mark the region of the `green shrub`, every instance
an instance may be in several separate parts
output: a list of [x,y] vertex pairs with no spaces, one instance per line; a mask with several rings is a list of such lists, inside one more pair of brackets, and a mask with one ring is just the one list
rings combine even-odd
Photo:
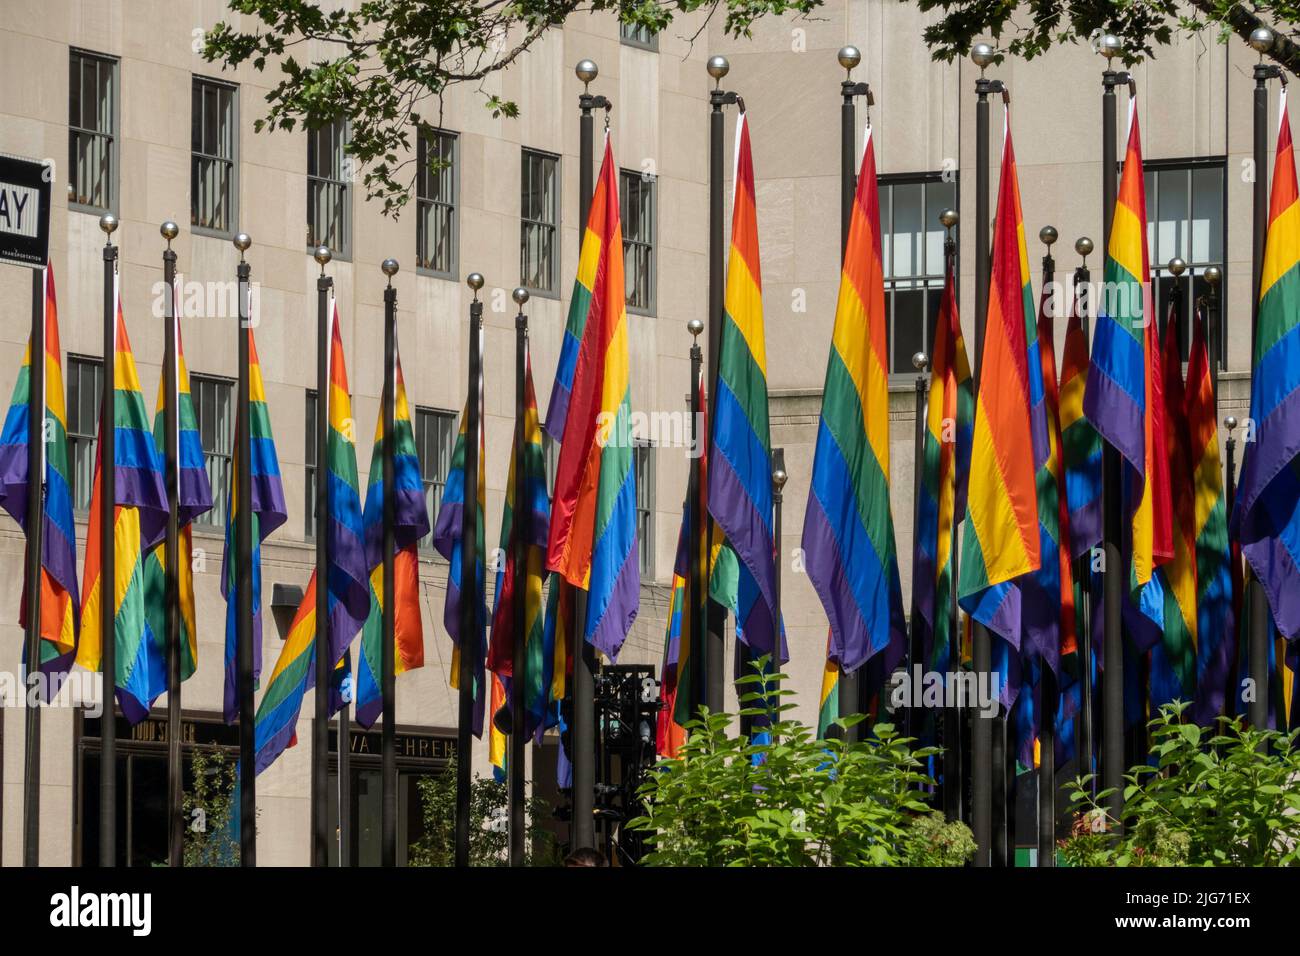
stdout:
[[[630,825],[645,833],[651,848],[642,863],[673,866],[962,865],[976,849],[969,830],[961,823],[947,824],[931,812],[921,788],[932,783],[924,771],[924,759],[938,752],[936,748],[912,748],[913,741],[898,734],[890,724],[878,724],[863,741],[818,740],[808,726],[791,719],[778,719],[770,734],[733,735],[734,716],[706,713],[687,724],[688,737],[677,758],[661,760],[640,792],[647,811]],[[757,685],[757,692],[742,695],[742,706],[765,700],[766,678],[757,674],[740,679],[742,684]],[[767,717],[762,707],[743,706],[741,716]],[[777,718],[794,705],[775,706]],[[851,727],[861,717],[838,722]],[[792,692],[780,691],[771,696],[789,697]]]
[[1124,833],[1115,835],[1103,807],[1113,788],[1090,794],[1091,775],[1076,779],[1070,796],[1081,810],[1073,835],[1061,843],[1064,862],[1078,866],[1290,866],[1300,860],[1300,752],[1294,747],[1300,729],[1288,733],[1244,727],[1240,719],[1220,718],[1217,733],[1182,721],[1186,703],[1166,705],[1149,725],[1152,744],[1151,763],[1132,767],[1124,777],[1123,802]]

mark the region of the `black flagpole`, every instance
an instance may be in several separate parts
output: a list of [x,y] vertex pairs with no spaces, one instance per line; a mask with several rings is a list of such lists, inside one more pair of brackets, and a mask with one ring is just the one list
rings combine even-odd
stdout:
[[382,523],[383,540],[382,686],[382,716],[381,739],[382,766],[381,801],[382,866],[392,867],[397,865],[397,780],[395,726],[395,556],[396,496],[395,481],[396,323],[396,292],[391,279],[399,270],[397,259],[387,258],[380,267],[389,280],[385,290],[383,410],[382,477],[384,493]]
[[481,364],[480,344],[483,306],[477,295],[484,281],[479,273],[471,273],[466,282],[475,295],[470,306],[468,377],[465,417],[463,518],[461,531],[460,628],[458,686],[457,788],[455,844],[455,866],[468,868],[470,855],[470,799],[476,659],[482,652],[478,635],[479,594],[476,579],[478,523],[481,519],[478,498],[479,412]]
[[[978,399],[978,384],[988,306],[991,271],[989,175],[989,95],[998,83],[984,77],[983,70],[993,61],[994,51],[986,44],[977,44],[971,56],[982,72],[976,83],[976,122],[975,323],[975,356],[972,387]],[[994,719],[986,718],[980,710],[972,709],[971,745],[972,755],[972,828],[977,847],[974,863],[979,867],[993,866],[994,815],[993,780],[994,760]],[[991,639],[986,626],[972,619],[972,662],[975,679],[991,689],[992,656]]]
[[[594,811],[596,731],[594,701],[596,660],[594,650],[584,638],[587,608],[587,590],[574,587],[573,592],[573,678],[571,692],[573,722],[570,732],[572,776],[572,811],[570,829],[570,850],[595,847]],[[580,230],[586,230],[593,190],[594,128],[592,111],[597,108],[613,109],[607,97],[590,94],[588,84],[598,76],[598,66],[592,60],[581,60],[574,71],[585,87],[579,98],[580,115],[579,212]]]
[[[1253,188],[1253,225],[1251,309],[1252,363],[1259,332],[1259,297],[1269,213],[1268,151],[1268,99],[1267,80],[1282,77],[1280,66],[1262,63],[1264,53],[1272,46],[1273,34],[1265,29],[1252,32],[1251,45],[1260,52],[1260,62],[1254,67],[1253,114],[1253,158],[1255,174]],[[1252,727],[1263,728],[1267,726],[1270,688],[1269,657],[1269,635],[1272,615],[1263,586],[1256,575],[1248,573],[1246,587],[1249,625],[1248,638],[1248,673],[1253,685],[1253,696],[1247,705],[1248,718]]]
[[678,674],[684,663],[689,663],[691,683],[687,688],[678,687],[678,693],[688,693],[691,704],[688,712],[693,718],[706,701],[702,640],[707,623],[706,592],[706,573],[701,563],[707,564],[707,555],[701,555],[699,544],[701,530],[697,524],[700,514],[701,466],[707,435],[700,430],[701,416],[700,387],[703,353],[697,339],[705,329],[705,324],[698,319],[691,319],[687,327],[692,337],[690,352],[690,387],[688,392],[691,416],[691,457],[689,467],[685,520],[687,539],[687,574],[685,582],[683,632],[689,636],[689,658],[679,652]]
[[[1040,672],[1038,802],[1038,845],[1037,866],[1050,867],[1055,866],[1055,756],[1057,696],[1056,673],[1043,661]],[[1058,232],[1053,226],[1045,226],[1040,230],[1039,238],[1048,247],[1042,261],[1042,285],[1045,290],[1054,281],[1055,265],[1050,246],[1057,240]],[[1056,298],[1049,301],[1048,323],[1054,323]],[[1047,346],[1054,349],[1054,331]],[[1059,428],[1059,400],[1057,411]]]
[[176,300],[175,285],[177,255],[170,245],[180,230],[171,220],[162,223],[160,231],[168,245],[163,255],[165,320],[164,387],[164,477],[169,508],[165,541],[165,646],[167,650],[167,756],[168,778],[168,865],[174,868],[183,866],[184,819],[180,736],[181,714],[181,641],[179,587],[179,497],[178,406],[179,398],[177,325],[179,304]]
[[[1076,763],[1081,773],[1090,776],[1090,792],[1096,793],[1095,765],[1093,757],[1093,699],[1092,598],[1092,554],[1086,553],[1074,559],[1074,580],[1078,586],[1079,604],[1076,608],[1078,659],[1080,668],[1081,696],[1080,714],[1076,727]],[[1087,298],[1091,272],[1086,265],[1086,257],[1094,248],[1092,239],[1081,236],[1075,243],[1075,250],[1082,258],[1082,263],[1074,272],[1075,309],[1078,313],[1085,341],[1089,339],[1089,302]]]
[[250,346],[251,306],[249,296],[250,268],[243,255],[252,244],[248,234],[239,233],[233,243],[241,254],[237,268],[238,292],[238,353],[239,373],[237,403],[236,495],[235,536],[237,611],[237,688],[240,752],[240,860],[243,867],[256,867],[256,796],[254,679],[256,650],[253,639],[252,552]]
[[47,267],[32,269],[31,360],[29,368],[27,526],[26,583],[26,687],[23,838],[24,867],[39,866],[41,712],[39,695],[31,693],[33,688],[39,688],[40,666],[41,577],[44,541],[43,532],[46,448],[44,438],[45,400],[45,316]]
[[781,670],[782,574],[781,545],[782,533],[783,490],[788,478],[785,466],[784,447],[776,447],[771,450],[771,476],[773,499],[773,536],[776,559],[774,563],[774,585],[775,615],[774,646],[768,670],[767,699],[770,745],[774,747],[777,743],[774,726],[780,718],[779,674]]
[[[965,772],[962,747],[962,700],[945,703],[944,714],[942,769],[945,818],[950,821],[963,820]],[[958,679],[962,671],[961,654],[960,615],[957,602],[960,562],[960,556],[956,532],[958,516],[954,515],[953,546],[950,553],[951,575],[950,603],[948,608],[935,608],[935,614],[944,613],[949,615],[949,636],[948,669],[951,687],[960,688],[963,683]],[[945,228],[944,251],[945,283],[951,275],[955,300],[957,291],[955,274],[956,244],[952,231],[959,221],[959,213],[953,209],[944,209],[940,215],[940,222]]]
[[[917,668],[926,669],[929,662],[925,658],[918,625],[920,618],[917,608],[918,584],[913,580],[906,673],[911,683],[911,692],[904,714],[904,732],[906,736],[919,739],[923,726],[922,680],[918,678]],[[913,503],[912,526],[914,530],[919,528],[919,510],[924,471],[924,456],[927,410],[929,360],[924,351],[917,351],[912,357],[912,363],[916,372],[914,404],[914,440]]]
[[[1103,442],[1103,595],[1104,619],[1102,691],[1103,709],[1102,786],[1111,792],[1104,802],[1108,828],[1118,833],[1122,831],[1123,775],[1125,768],[1124,683],[1124,646],[1122,626],[1122,602],[1126,564],[1121,550],[1122,530],[1122,504],[1120,498],[1122,467],[1119,451],[1108,442]],[[1101,51],[1109,63],[1103,74],[1102,114],[1103,228],[1103,255],[1108,255],[1113,215],[1118,186],[1116,108],[1115,87],[1129,82],[1129,74],[1109,69],[1110,60],[1120,52],[1119,40],[1109,36],[1103,38]]]
[[[856,190],[856,114],[855,97],[864,96],[869,107],[874,102],[867,82],[853,82],[851,72],[861,61],[861,52],[855,46],[847,46],[840,49],[837,55],[838,62],[846,71],[846,79],[841,82],[841,220],[841,265],[845,257]],[[861,698],[859,674],[841,671],[839,678],[839,717],[845,717],[865,712],[865,705]],[[859,729],[856,725],[842,731],[838,728],[831,728],[827,735],[833,736],[842,734],[847,743],[859,739]]]
[[328,652],[330,642],[328,573],[329,561],[328,532],[328,464],[327,449],[329,425],[330,363],[332,349],[330,303],[333,280],[323,272],[333,253],[323,244],[315,250],[314,257],[322,269],[317,281],[317,334],[318,344],[315,452],[315,498],[314,502],[316,638],[313,663],[315,679],[311,789],[312,865],[316,867],[328,866],[329,823],[328,814],[328,762],[330,689],[333,663]]
[[515,410],[516,414],[514,441],[515,450],[511,548],[514,565],[512,665],[509,703],[511,718],[508,764],[509,859],[511,866],[525,866],[525,748],[526,744],[525,725],[526,609],[528,578],[526,534],[532,520],[526,490],[525,370],[528,345],[528,319],[523,309],[530,296],[525,288],[517,287],[512,296],[519,307],[516,322]]
[[114,543],[116,487],[115,462],[115,372],[116,282],[118,250],[112,243],[112,234],[119,224],[115,216],[107,215],[100,218],[100,227],[105,233],[103,284],[103,384],[102,388],[99,455],[101,488],[100,509],[100,546],[101,550],[100,597],[102,694],[104,703],[101,721],[100,798],[100,866],[116,866],[116,825],[117,821],[115,700],[116,694],[116,650],[115,615],[116,611]]
[[[706,386],[709,428],[705,438],[708,456],[712,455],[712,429],[715,418],[725,288],[724,204],[723,197],[724,175],[724,106],[739,103],[738,94],[721,90],[720,83],[730,70],[726,57],[714,56],[707,61],[706,70],[716,85],[710,92],[709,144],[709,267],[708,368]],[[720,603],[707,598],[707,629],[704,658],[706,705],[713,714],[724,710],[725,675],[725,632],[726,610]],[[712,553],[712,521],[709,525],[710,540],[708,553]]]

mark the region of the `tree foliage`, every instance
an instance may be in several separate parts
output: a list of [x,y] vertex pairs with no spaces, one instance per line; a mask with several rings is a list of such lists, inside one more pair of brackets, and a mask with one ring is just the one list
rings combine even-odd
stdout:
[[1124,866],[1290,866],[1300,861],[1300,751],[1296,747],[1300,729],[1288,733],[1244,727],[1241,720],[1221,718],[1217,733],[1181,720],[1186,703],[1167,704],[1150,724],[1151,762],[1133,767],[1124,777],[1123,816],[1127,828],[1120,837],[1106,831],[1104,803],[1113,790],[1090,793],[1090,777],[1079,777],[1073,786],[1071,798],[1082,811],[1073,835],[1062,844],[1063,858],[1073,865]]
[[[323,9],[313,0],[230,0],[229,7],[241,20],[216,24],[204,37],[203,57],[233,68],[248,62],[257,70],[276,69],[280,76],[267,95],[268,113],[254,122],[256,131],[314,129],[343,117],[350,125],[349,154],[363,168],[368,198],[383,200],[385,214],[397,215],[408,199],[418,171],[410,134],[418,128],[440,126],[444,95],[458,85],[476,86],[493,117],[518,115],[518,105],[484,89],[485,79],[511,66],[543,36],[575,14],[614,11],[623,22],[661,32],[679,15],[705,10],[709,21],[721,13],[724,30],[732,36],[749,36],[753,23],[764,15],[813,11],[823,0],[453,0],[363,0],[353,9]],[[325,54],[307,63],[294,54],[311,42]]]
[[997,40],[999,63],[1006,54],[1031,59],[1062,43],[1094,42],[1102,33],[1114,34],[1123,41],[1122,60],[1129,66],[1154,56],[1158,47],[1169,45],[1178,35],[1209,32],[1224,43],[1234,35],[1243,40],[1258,26],[1268,26],[1276,31],[1277,39],[1269,56],[1292,73],[1300,72],[1300,49],[1294,42],[1300,17],[1300,4],[1293,0],[1259,0],[1248,5],[1230,0],[1091,0],[1038,0],[1025,6],[998,0],[914,0],[922,11],[941,11],[942,17],[925,29],[924,38],[935,59],[949,61],[966,54],[976,40]]
[[[794,705],[781,704],[768,732],[748,736],[734,733],[732,715],[706,713],[687,724],[689,735],[677,758],[661,760],[640,792],[647,812],[629,825],[645,833],[653,849],[642,859],[644,864],[674,866],[963,865],[976,848],[968,828],[960,822],[948,823],[928,808],[922,788],[932,783],[924,771],[924,760],[938,751],[934,748],[913,748],[913,740],[901,736],[888,724],[878,724],[864,741],[818,740],[806,725],[781,715]],[[789,691],[771,692],[762,676],[750,675],[741,680],[760,689],[742,696],[742,716],[769,717],[758,701],[793,696]],[[855,724],[861,717],[841,722],[841,726]]]

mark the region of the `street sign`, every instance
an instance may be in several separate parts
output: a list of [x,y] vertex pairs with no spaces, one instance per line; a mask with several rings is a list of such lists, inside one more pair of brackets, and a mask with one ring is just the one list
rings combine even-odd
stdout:
[[42,268],[48,262],[52,167],[41,161],[0,154],[0,261],[35,268]]

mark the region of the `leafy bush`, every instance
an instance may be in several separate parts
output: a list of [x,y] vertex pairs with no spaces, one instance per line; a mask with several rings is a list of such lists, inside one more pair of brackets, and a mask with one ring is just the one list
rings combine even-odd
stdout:
[[[452,867],[455,861],[456,765],[454,758],[441,774],[422,777],[416,781],[424,827],[423,835],[409,846],[409,866]],[[470,866],[504,866],[508,864],[508,790],[506,784],[475,774],[470,788]],[[526,865],[546,866],[558,863],[558,852],[551,834],[540,823],[550,817],[550,807],[544,800],[534,797],[525,797],[525,812],[528,825],[525,840]]]
[[228,757],[224,751],[195,748],[191,756],[193,788],[183,794],[182,808],[186,823],[183,846],[183,865],[187,867],[214,867],[239,866],[240,848],[236,824],[239,808],[235,802],[235,788],[238,766],[237,761]]
[[1165,706],[1149,725],[1152,740],[1151,763],[1132,767],[1125,777],[1123,796],[1125,831],[1116,836],[1102,806],[1115,789],[1089,793],[1090,775],[1076,779],[1070,796],[1082,811],[1071,837],[1062,842],[1063,861],[1077,866],[1290,866],[1300,861],[1300,753],[1294,746],[1300,729],[1288,733],[1244,727],[1240,719],[1220,718],[1217,733],[1181,720],[1187,704],[1179,702]]
[[[976,849],[969,830],[961,823],[944,823],[926,804],[921,788],[933,782],[923,773],[923,760],[938,751],[934,748],[912,749],[913,740],[900,736],[890,724],[878,724],[864,741],[818,740],[806,724],[780,717],[794,705],[781,703],[770,716],[762,707],[743,706],[741,716],[778,717],[772,728],[758,727],[754,736],[732,735],[733,715],[707,713],[687,724],[688,737],[677,758],[661,760],[640,792],[647,811],[629,825],[645,833],[652,848],[641,862],[664,866],[962,865]],[[762,673],[742,677],[741,682],[758,686],[758,692],[741,695],[742,706],[792,694],[788,691],[771,692]],[[840,721],[841,726],[852,726],[862,717]]]

